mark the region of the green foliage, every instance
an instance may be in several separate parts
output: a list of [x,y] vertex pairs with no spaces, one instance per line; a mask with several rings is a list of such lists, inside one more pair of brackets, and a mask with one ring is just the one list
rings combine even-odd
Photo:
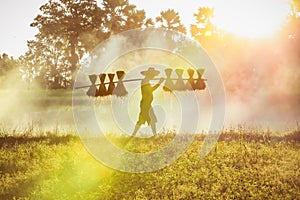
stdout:
[[75,74],[79,66],[79,61],[83,56],[91,51],[98,44],[114,34],[131,29],[145,27],[153,24],[151,19],[146,19],[146,15],[144,10],[137,10],[135,5],[129,4],[128,0],[122,1],[112,1],[104,0],[99,7],[95,0],[84,0],[80,1],[66,0],[50,1],[40,7],[41,14],[38,14],[31,26],[38,28],[39,32],[36,36],[35,40],[28,41],[28,52],[22,57],[23,69],[23,73],[26,74],[26,78],[29,83],[34,82],[46,88],[54,89],[65,88],[72,86]]
[[0,55],[0,76],[4,76],[10,71],[15,68],[15,67],[17,63],[13,58],[8,56],[7,54],[3,53],[4,54]]
[[[78,138],[71,136],[55,136],[31,138],[1,136],[0,141],[0,187],[0,199],[7,199],[134,199],[298,199],[300,194],[300,175],[299,170],[300,154],[299,131],[292,134],[280,135],[255,133],[250,137],[250,133],[241,132],[222,133],[219,141],[213,151],[205,158],[199,159],[199,148],[203,141],[203,135],[198,135],[190,148],[175,163],[168,167],[152,173],[138,174],[122,173],[105,167],[92,158],[85,150]],[[152,149],[156,146],[165,145],[165,141],[173,138],[172,134],[166,134],[155,138],[134,140],[127,146],[128,150],[137,150],[141,151]],[[119,143],[126,138],[110,136],[112,141]]]
[[70,49],[68,44],[66,40],[60,37],[56,36],[52,36],[44,37],[43,34],[36,35],[36,40],[32,40],[28,41],[29,51],[25,55],[20,57],[22,65],[22,72],[24,73],[24,77],[27,81],[29,86],[36,84],[43,88],[52,89],[68,88],[71,83],[72,76],[71,63],[66,59],[70,53]]
[[157,25],[159,28],[163,28],[171,30],[180,32],[186,34],[186,30],[185,26],[181,23],[180,17],[178,12],[176,12],[172,9],[169,9],[165,11],[162,11],[158,17],[156,19]]
[[194,16],[196,20],[196,24],[191,24],[191,34],[194,38],[207,48],[212,43],[216,40],[219,35],[217,34],[215,25],[213,24],[211,20],[214,16],[214,9],[209,7],[201,7],[198,9],[198,13],[195,13]]
[[[98,15],[100,9],[95,0],[85,0],[76,2],[72,0],[62,0],[58,1],[50,1],[40,7],[41,14],[37,16],[31,26],[38,28],[39,33],[36,37],[36,41],[32,41],[28,43],[29,51],[24,59],[33,62],[36,66],[34,71],[39,74],[36,76],[47,82],[52,81],[52,88],[57,88],[64,87],[61,85],[72,85],[72,82],[67,84],[66,79],[73,79],[74,74],[78,68],[78,63],[83,54],[83,50],[79,36],[82,34],[93,30],[100,26],[101,21]],[[64,74],[58,70],[62,67],[62,69],[70,73]],[[60,76],[64,77],[64,81],[59,81]],[[36,75],[33,76],[35,79]]]
[[144,10],[137,10],[135,5],[131,4],[130,4],[128,0],[112,0],[114,1],[108,0],[104,0],[102,3],[103,10],[102,8],[103,13],[102,20],[103,20],[102,31],[110,36],[112,34],[117,34],[117,33],[132,29],[145,27],[153,24],[151,19],[146,19],[146,14]]
[[7,54],[3,53],[4,54],[0,55],[0,86],[6,85],[12,83],[7,83],[7,81],[11,81],[12,77],[11,78],[12,74],[16,76],[21,76],[21,73],[19,73],[20,64],[19,63],[17,59],[16,61],[13,57],[9,57]]

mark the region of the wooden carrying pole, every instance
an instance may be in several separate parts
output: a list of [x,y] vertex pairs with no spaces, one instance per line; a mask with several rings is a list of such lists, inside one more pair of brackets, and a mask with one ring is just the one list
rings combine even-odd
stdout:
[[[120,97],[122,96],[126,96],[128,92],[127,91],[123,83],[129,82],[142,81],[142,78],[136,78],[124,80],[125,75],[125,71],[118,71],[115,73],[110,73],[106,74],[102,73],[98,75],[93,74],[88,76],[92,85],[75,87],[75,89],[89,88],[86,94],[91,97],[101,97],[111,95],[115,95]],[[150,80],[159,80],[164,79],[165,81],[163,88],[164,91],[172,92],[173,91],[199,90],[203,90],[207,87],[205,83],[206,79],[203,79],[202,76],[204,69],[196,69],[197,79],[193,78],[194,74],[195,74],[195,70],[191,69],[187,69],[187,73],[190,78],[183,78],[184,69],[176,69],[174,70],[176,74],[178,78],[171,78],[171,73],[174,71],[170,67],[165,70],[166,77],[158,78],[154,78]],[[96,84],[96,80],[99,75],[100,83]],[[114,81],[115,74],[119,80]],[[109,82],[105,82],[106,77],[108,76]]]
[[[144,80],[141,78],[134,78],[136,79],[132,79],[122,80],[122,82],[132,82]],[[79,89],[88,88],[92,86],[92,85],[85,85],[87,86],[82,86],[76,87],[73,89]],[[175,78],[170,78],[172,79],[168,79],[173,81],[175,80],[176,81],[179,79]],[[160,80],[161,78],[153,78],[155,79],[150,79],[153,80]],[[102,83],[105,84],[106,85],[111,83],[112,82],[104,82],[106,83]],[[113,81],[112,83],[116,83],[115,84],[119,82],[120,81]],[[95,86],[99,86],[101,83],[97,83],[99,84],[94,84]],[[181,80],[189,80],[191,79],[184,78]],[[202,79],[200,80],[207,81],[207,79],[206,79]],[[196,81],[199,79],[194,79],[192,80]],[[162,77],[164,79],[166,80],[166,78]]]

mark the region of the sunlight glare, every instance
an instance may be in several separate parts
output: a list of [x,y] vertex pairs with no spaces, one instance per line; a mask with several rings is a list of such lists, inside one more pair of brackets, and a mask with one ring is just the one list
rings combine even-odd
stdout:
[[240,37],[255,38],[264,38],[273,36],[281,27],[287,19],[287,17],[291,9],[287,0],[255,0],[249,1],[231,0],[225,1],[221,1],[224,3],[217,3],[214,5],[215,9],[215,15],[214,22],[217,27],[225,31],[233,34]]

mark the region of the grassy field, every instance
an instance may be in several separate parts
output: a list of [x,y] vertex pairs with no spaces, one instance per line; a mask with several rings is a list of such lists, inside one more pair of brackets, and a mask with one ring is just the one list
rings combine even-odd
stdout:
[[[57,136],[53,135],[43,136],[10,136],[2,133],[0,140],[0,199],[106,199],[300,199],[300,133],[296,131],[291,133],[278,135],[274,134],[249,132],[230,132],[222,133],[217,144],[207,157],[201,159],[198,157],[199,149],[203,140],[203,135],[198,135],[188,150],[174,163],[170,166],[152,173],[138,174],[122,173],[106,167],[97,161],[86,151],[78,137],[73,135]],[[159,146],[172,139],[173,135],[168,134],[148,139],[132,139],[127,150],[138,151],[150,150]],[[115,143],[121,142],[127,138],[124,137],[113,138]]]

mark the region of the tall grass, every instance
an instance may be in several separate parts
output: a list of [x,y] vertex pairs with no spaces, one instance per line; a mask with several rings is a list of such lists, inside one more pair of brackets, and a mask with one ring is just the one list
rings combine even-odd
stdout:
[[[96,160],[86,151],[78,137],[73,135],[58,136],[53,134],[46,136],[30,136],[2,135],[0,139],[0,199],[143,199],[299,199],[300,193],[300,156],[299,130],[288,134],[261,133],[253,131],[249,132],[241,131],[226,131],[220,135],[219,142],[206,158],[199,159],[199,148],[203,141],[204,135],[197,135],[192,145],[177,161],[170,166],[152,173],[138,174],[124,173],[116,171],[106,167]],[[125,147],[130,151],[148,151],[165,145],[167,141],[171,141],[174,136],[170,133],[159,136],[145,139],[134,139]],[[117,145],[128,137],[109,135],[110,140]]]

